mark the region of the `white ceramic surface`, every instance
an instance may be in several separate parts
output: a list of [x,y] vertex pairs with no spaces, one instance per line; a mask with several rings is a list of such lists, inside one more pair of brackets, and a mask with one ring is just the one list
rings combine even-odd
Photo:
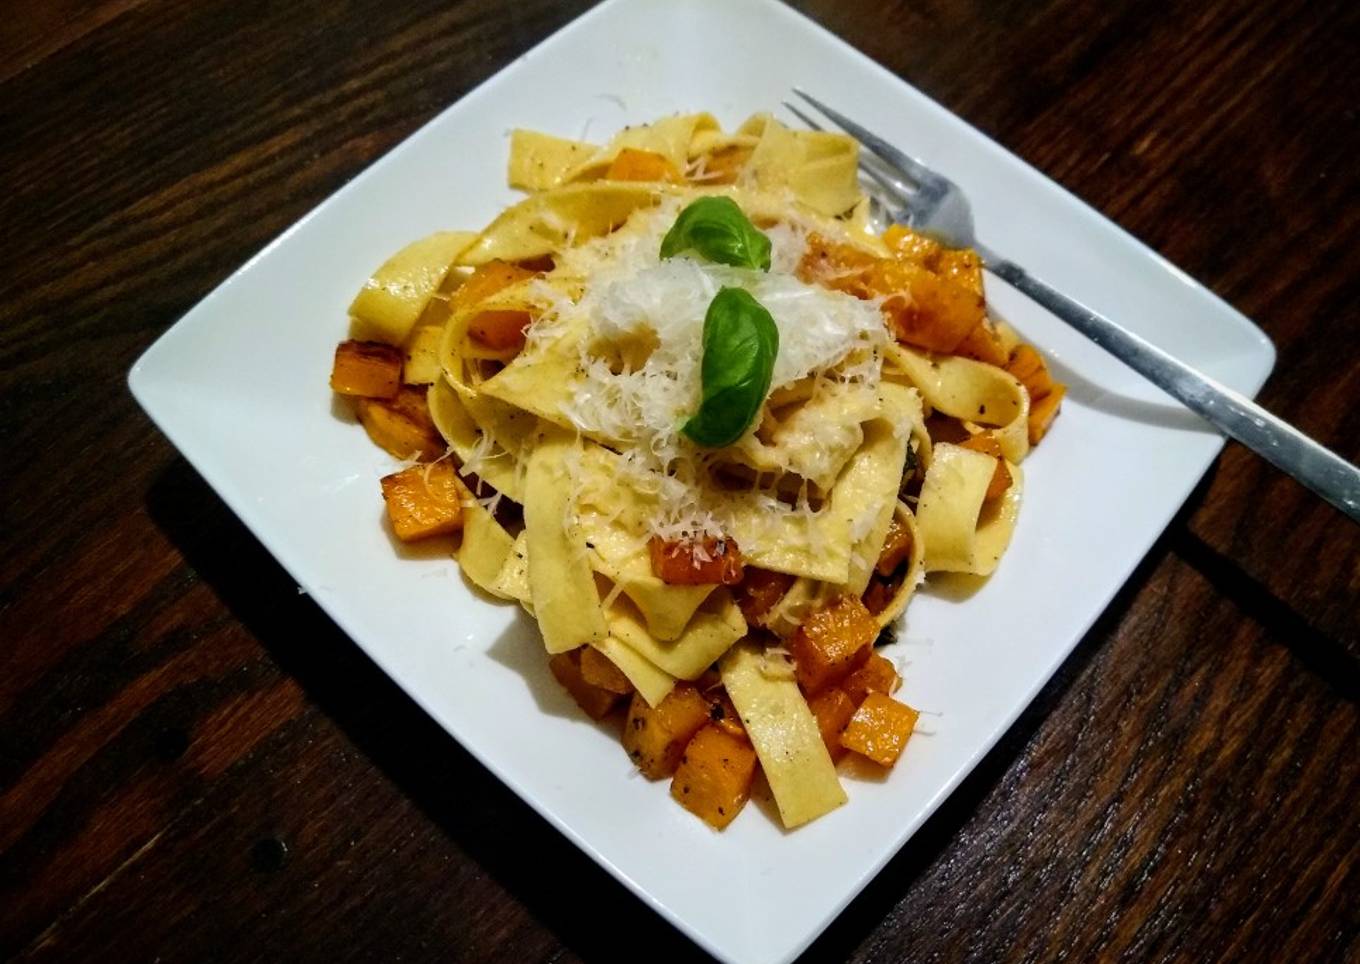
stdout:
[[616,741],[584,720],[549,677],[533,624],[517,608],[477,598],[448,559],[400,557],[383,529],[377,478],[392,466],[333,401],[326,383],[333,347],[346,331],[346,305],[368,272],[399,247],[435,229],[480,227],[516,196],[503,184],[508,130],[517,126],[601,140],[623,125],[679,110],[709,109],[731,126],[753,111],[774,108],[799,84],[955,178],[973,199],[979,236],[1053,283],[1239,390],[1254,393],[1273,365],[1273,347],[1246,319],[1034,170],[845,44],[773,0],[611,0],[579,19],[456,103],[267,247],[160,338],[133,367],[129,384],[140,403],[203,476],[331,617],[433,717],[540,813],[653,907],[714,955],[733,962],[780,962],[795,957],[886,862],[997,740],[1091,625],[1220,450],[1221,440],[1108,356],[998,283],[990,286],[991,302],[1051,356],[1071,392],[1053,431],[1028,462],[1025,505],[1013,544],[996,575],[967,601],[928,591],[912,603],[894,658],[910,662],[902,697],[939,714],[884,782],[847,781],[850,804],[794,833],[784,833],[758,807],[749,807],[723,835],[714,833],[669,800],[667,784],[638,779]]

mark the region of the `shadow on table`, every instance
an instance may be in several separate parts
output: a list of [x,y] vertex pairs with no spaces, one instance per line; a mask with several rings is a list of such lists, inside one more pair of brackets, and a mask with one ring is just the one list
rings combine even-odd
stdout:
[[[154,482],[148,497],[149,513],[199,575],[268,651],[281,670],[297,680],[309,697],[422,812],[577,955],[591,961],[621,958],[620,944],[664,949],[657,960],[699,960],[708,957],[657,915],[642,913],[635,897],[552,828],[466,752],[334,626],[186,463],[178,459]],[[1355,699],[1357,670],[1355,661],[1325,638],[1299,629],[1305,622],[1210,548],[1184,545],[1184,519],[1204,496],[1207,478],[1112,602],[1043,690],[957,789],[805,954],[807,960],[844,960],[888,918],[914,882],[927,873],[998,785],[1103,642],[1126,616],[1148,574],[1172,551],[1207,572],[1217,588],[1297,648],[1301,662]]]

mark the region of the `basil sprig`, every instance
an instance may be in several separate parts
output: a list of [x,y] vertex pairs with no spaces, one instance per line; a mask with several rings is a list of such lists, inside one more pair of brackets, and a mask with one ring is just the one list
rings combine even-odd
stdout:
[[727,446],[739,439],[759,413],[769,391],[779,340],[778,330],[769,312],[748,292],[740,288],[722,287],[713,299],[706,313],[703,331],[703,352],[701,365],[702,401],[698,410],[680,430],[697,444],[708,447]]
[[754,226],[734,201],[724,196],[705,196],[687,205],[663,239],[659,256],[665,260],[690,249],[709,261],[727,265],[768,271],[771,263],[771,241]]

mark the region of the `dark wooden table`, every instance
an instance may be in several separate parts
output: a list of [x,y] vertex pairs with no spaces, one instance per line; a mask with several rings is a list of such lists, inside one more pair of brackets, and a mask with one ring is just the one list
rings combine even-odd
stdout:
[[[327,621],[133,405],[123,375],[147,345],[258,248],[464,92],[578,14],[588,3],[415,0],[5,0],[0,5],[0,480],[0,955],[39,960],[600,960],[698,957],[697,951],[549,828],[450,740]],[[1360,953],[1360,529],[1233,444],[1065,666],[974,774],[811,950],[817,960],[1355,960]],[[801,8],[1108,214],[1262,324],[1280,351],[1263,403],[1353,460],[1360,459],[1360,256],[1359,7],[1348,0],[1207,0],[1171,3],[996,0],[862,4],[809,0]]]

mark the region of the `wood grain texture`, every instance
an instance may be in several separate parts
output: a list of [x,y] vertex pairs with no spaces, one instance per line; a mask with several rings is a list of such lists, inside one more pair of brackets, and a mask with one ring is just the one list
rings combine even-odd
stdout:
[[[570,846],[452,742],[327,621],[136,409],[123,384],[127,367],[154,338],[258,248],[457,97],[583,10],[589,3],[198,0],[5,1],[0,82],[0,481],[0,955],[29,960],[155,959],[612,960],[636,945],[600,922],[614,908],[669,961],[700,954]],[[1099,622],[994,751],[808,953],[813,960],[1340,961],[1360,957],[1360,530],[1232,444]],[[1350,2],[999,0],[855,4],[807,0],[796,5],[1069,188],[1259,321],[1280,351],[1261,401],[1352,460],[1360,460],[1360,354],[1353,349],[1360,290],[1358,8]]]

